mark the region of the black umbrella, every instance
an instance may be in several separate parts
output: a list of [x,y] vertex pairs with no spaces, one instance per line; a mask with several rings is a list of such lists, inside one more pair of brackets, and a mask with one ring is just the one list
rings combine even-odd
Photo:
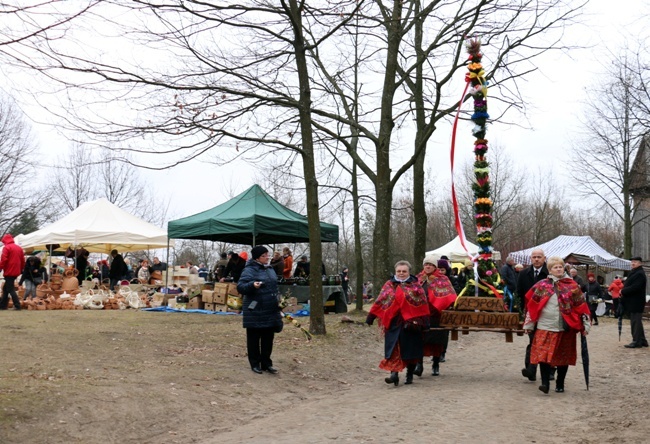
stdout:
[[587,390],[589,390],[589,355],[586,336],[581,334],[581,354],[582,358],[583,368]]
[[623,312],[624,312],[622,303],[619,302],[619,304],[617,308],[616,315],[618,319],[618,329],[619,343],[621,339],[622,330],[623,318]]

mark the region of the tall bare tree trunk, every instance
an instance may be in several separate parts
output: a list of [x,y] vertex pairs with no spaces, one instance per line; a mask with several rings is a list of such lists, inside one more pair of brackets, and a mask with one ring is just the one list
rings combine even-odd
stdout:
[[402,38],[401,20],[402,16],[402,0],[394,0],[391,18],[386,18],[387,42],[386,64],[382,91],[380,125],[376,151],[377,174],[375,183],[376,203],[376,215],[373,236],[373,257],[374,287],[379,291],[385,280],[391,274],[389,238],[391,219],[393,185],[391,181],[390,154],[390,143],[394,124],[392,111],[398,62],[399,48]]
[[[422,143],[426,144],[426,139],[423,133],[426,126],[426,118],[424,110],[423,85],[423,69],[422,64],[418,64],[416,68],[416,73],[414,99],[416,107],[415,111],[417,131],[416,132],[414,148],[415,152],[420,152],[414,163],[413,170],[413,203],[414,225],[414,239],[413,258],[416,263],[424,258],[426,250],[426,235],[427,221],[425,197],[425,171],[424,167],[426,150],[421,148]],[[423,57],[422,45],[423,33],[423,21],[419,20],[415,23],[415,29],[414,44],[418,60]],[[416,15],[421,12],[420,0],[416,2]]]
[[[320,222],[318,192],[318,183],[316,177],[313,140],[313,132],[311,124],[311,93],[302,23],[302,2],[299,7],[297,0],[289,0],[289,7],[284,6],[290,14],[293,29],[295,38],[293,44],[295,53],[300,92],[299,97],[299,114],[301,130],[303,170],[306,188],[306,204],[309,227],[311,266],[313,276],[319,276],[322,268],[322,252]],[[314,334],[326,334],[322,285],[322,279],[311,278],[310,283],[310,332]]]

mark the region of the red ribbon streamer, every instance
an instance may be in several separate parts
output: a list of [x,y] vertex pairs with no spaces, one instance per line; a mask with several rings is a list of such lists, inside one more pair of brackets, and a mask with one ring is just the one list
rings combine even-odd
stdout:
[[455,146],[457,127],[460,112],[463,101],[471,81],[467,80],[466,85],[460,100],[457,110],[453,125],[450,155],[451,161],[451,182],[452,204],[454,212],[454,221],[457,233],[458,233],[461,244],[468,256],[468,257],[472,258],[466,246],[466,239],[461,220],[460,218],[459,207],[455,190],[454,169]]

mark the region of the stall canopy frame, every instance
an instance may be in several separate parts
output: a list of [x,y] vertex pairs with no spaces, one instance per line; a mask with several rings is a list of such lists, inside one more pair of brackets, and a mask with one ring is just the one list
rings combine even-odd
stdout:
[[[288,243],[304,243],[309,242],[309,224],[306,217],[282,205],[265,192],[259,185],[254,185],[247,190],[235,197],[215,207],[197,214],[169,222],[167,235],[171,239],[193,239],[226,242],[245,245]],[[321,233],[321,242],[339,242],[339,226],[320,221]]]

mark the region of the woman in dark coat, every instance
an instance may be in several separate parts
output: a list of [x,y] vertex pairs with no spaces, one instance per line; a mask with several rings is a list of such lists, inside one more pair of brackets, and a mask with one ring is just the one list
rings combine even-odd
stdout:
[[587,273],[588,281],[585,287],[586,300],[589,304],[593,325],[599,325],[598,318],[596,314],[596,310],[598,306],[599,300],[603,300],[603,292],[602,288],[596,280],[596,276],[592,273]]
[[25,289],[24,298],[25,301],[30,296],[32,300],[36,295],[36,287],[42,283],[48,280],[47,270],[42,265],[40,258],[31,255],[27,260],[18,285],[24,285]]
[[371,326],[375,319],[379,319],[379,325],[385,335],[385,356],[378,367],[391,372],[390,377],[385,378],[385,383],[399,385],[399,372],[406,367],[407,371],[405,384],[412,384],[415,367],[423,359],[423,331],[428,328],[430,312],[426,296],[416,277],[411,274],[411,265],[406,261],[400,261],[395,264],[395,275],[385,283],[366,320]]
[[277,276],[274,270],[269,264],[269,253],[265,246],[256,246],[251,251],[252,259],[248,261],[239,279],[237,286],[238,291],[243,295],[243,327],[246,328],[248,357],[251,368],[255,373],[260,374],[264,371],[274,374],[278,373],[277,369],[273,367],[271,356],[273,346],[274,334],[282,331],[283,321],[279,306]]

